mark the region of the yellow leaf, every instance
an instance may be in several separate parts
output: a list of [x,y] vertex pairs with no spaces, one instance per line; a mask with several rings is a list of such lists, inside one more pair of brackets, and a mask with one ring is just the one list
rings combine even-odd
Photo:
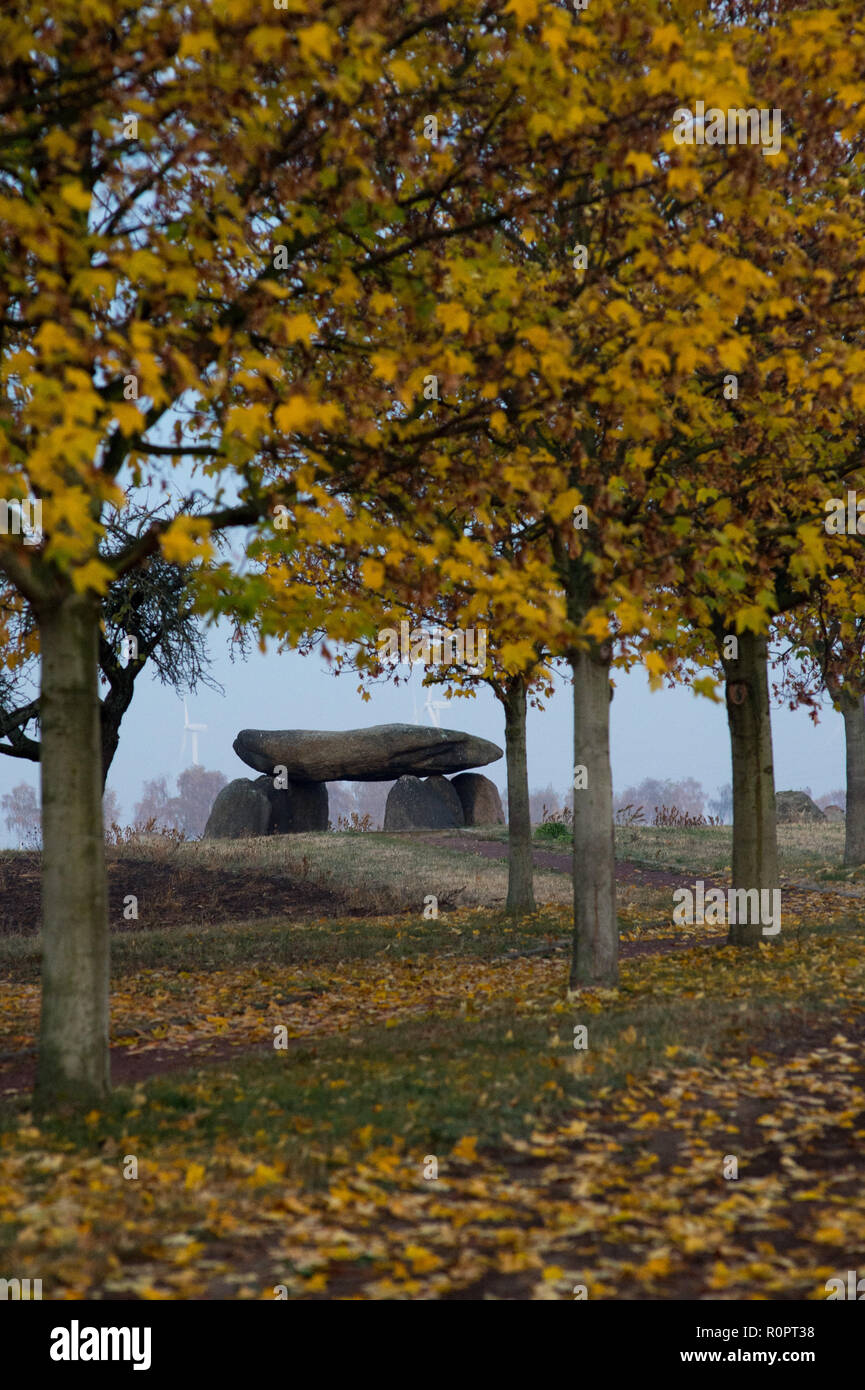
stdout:
[[464,306],[452,302],[439,305],[436,310],[436,317],[445,327],[449,331],[467,332],[470,326],[470,317]]
[[91,589],[98,593],[104,593],[113,577],[113,573],[111,569],[100,561],[94,558],[71,570],[71,579],[76,592],[83,593],[86,589]]
[[659,652],[650,651],[645,654],[644,662],[649,674],[650,684],[653,689],[659,688],[661,684],[661,678],[666,670],[666,663]]
[[420,80],[411,65],[404,58],[397,58],[388,63],[388,72],[399,84],[401,88],[412,90],[420,86]]
[[477,1160],[477,1152],[476,1150],[477,1140],[476,1136],[464,1136],[452,1149],[453,1156],[471,1161]]
[[373,314],[378,315],[383,313],[387,310],[394,307],[394,299],[392,295],[383,291],[377,290],[370,297],[370,308]]
[[207,521],[189,516],[180,516],[175,519],[163,534],[160,543],[162,552],[166,559],[177,564],[185,564],[196,557],[207,558],[213,553],[208,539],[209,527]]
[[287,338],[290,343],[300,341],[310,343],[317,330],[317,325],[308,313],[303,313],[286,318],[286,328]]
[[371,363],[376,375],[388,382],[394,382],[399,366],[399,360],[395,354],[384,352],[377,352],[371,355]]
[[89,211],[91,195],[82,185],[79,181],[72,181],[63,185],[61,189],[61,195],[66,203],[78,211]]
[[187,1167],[185,1181],[185,1189],[195,1189],[201,1186],[206,1174],[206,1169],[204,1165],[196,1162],[192,1162]]
[[442,1260],[431,1252],[420,1246],[410,1244],[405,1247],[404,1254],[406,1259],[410,1260],[415,1274],[428,1272],[441,1266]]
[[313,55],[325,61],[330,59],[333,43],[333,34],[329,26],[320,22],[299,31],[298,36],[298,41],[302,56],[306,61]]
[[383,565],[380,561],[369,559],[364,562],[362,568],[362,575],[364,584],[368,587],[374,590],[380,589],[384,583],[385,575],[385,570]]
[[673,23],[655,29],[652,38],[652,46],[659,49],[662,53],[667,54],[672,47],[681,43],[681,36],[677,27]]
[[536,18],[539,6],[538,0],[510,0],[505,10],[516,15],[520,28],[524,26]]
[[296,393],[284,404],[278,407],[274,413],[275,424],[279,430],[288,433],[294,430],[305,428],[315,417],[315,411],[305,396]]
[[210,32],[191,34],[184,34],[181,39],[177,56],[182,60],[188,57],[196,58],[209,51],[216,51],[218,46],[215,36]]
[[651,155],[646,152],[640,151],[630,151],[626,157],[625,162],[626,167],[633,168],[635,176],[639,179],[646,175],[650,176],[654,171],[654,165]]
[[114,403],[113,410],[114,416],[117,420],[123,435],[131,435],[141,429],[144,422],[141,412],[132,404],[128,402]]
[[282,1176],[276,1168],[270,1165],[258,1163],[255,1170],[249,1179],[249,1184],[254,1187],[270,1184],[280,1181]]

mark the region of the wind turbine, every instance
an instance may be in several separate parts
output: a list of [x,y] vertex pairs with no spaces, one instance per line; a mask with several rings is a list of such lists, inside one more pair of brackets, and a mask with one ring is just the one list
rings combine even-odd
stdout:
[[430,690],[424,708],[429,711],[430,720],[435,727],[440,727],[440,716],[438,712],[447,706],[448,701],[444,700],[433,700],[432,695]]
[[184,698],[184,713],[185,717],[183,737],[180,753],[182,758],[186,743],[187,734],[191,734],[193,765],[199,766],[198,753],[198,732],[206,731],[207,725],[198,723],[190,723],[188,713],[186,700]]

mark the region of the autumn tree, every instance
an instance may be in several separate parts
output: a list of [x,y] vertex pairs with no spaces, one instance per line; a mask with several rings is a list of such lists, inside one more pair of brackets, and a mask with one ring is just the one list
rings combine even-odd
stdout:
[[[190,587],[190,566],[170,563],[157,551],[110,583],[101,598],[99,645],[99,706],[103,787],[118,746],[122,722],[132,702],[137,682],[144,671],[179,693],[194,692],[200,684],[221,692],[221,686],[208,674],[209,661],[206,638]],[[6,605],[6,628],[12,649],[19,653],[19,663],[11,670],[0,672],[0,753],[36,762],[40,760],[37,623],[30,606],[9,588]],[[125,514],[105,517],[105,537],[98,556],[109,565],[113,554],[127,550],[166,509],[131,506]]]
[[814,588],[810,603],[794,611],[775,632],[781,648],[778,661],[782,677],[775,690],[787,698],[791,708],[808,707],[816,721],[820,696],[827,694],[835,711],[841,714],[844,723],[846,770],[846,803],[844,864],[849,867],[865,864],[865,596],[859,588],[852,594],[846,586],[830,580]]
[[[538,410],[535,426],[507,432],[505,476],[546,531],[568,607],[570,631],[558,635],[574,671],[575,767],[582,769],[587,794],[574,797],[575,940],[572,985],[616,979],[616,933],[609,755],[608,668],[623,639],[639,639],[656,680],[674,658],[681,614],[664,606],[668,586],[696,575],[721,637],[734,630],[740,646],[727,683],[744,689],[745,700],[729,701],[740,848],[752,837],[756,850],[733,863],[736,884],[774,886],[774,799],[766,794],[767,776],[747,784],[761,755],[766,765],[765,634],[771,613],[805,596],[808,581],[828,562],[813,518],[822,491],[848,476],[857,454],[863,359],[855,323],[861,316],[861,177],[855,140],[857,88],[847,86],[842,102],[827,82],[821,54],[833,52],[853,79],[848,43],[858,44],[851,10],[824,10],[810,20],[783,6],[756,29],[737,23],[727,36],[742,65],[725,69],[720,55],[696,72],[698,15],[655,30],[640,11],[620,23],[630,39],[642,29],[642,75],[655,100],[633,103],[629,151],[612,144],[602,169],[621,192],[614,206],[594,205],[588,176],[562,192],[585,197],[573,227],[575,278],[565,282],[564,210],[542,223],[525,251],[513,246],[514,262],[543,265],[546,301],[559,307],[556,331],[570,334],[569,367],[554,411]],[[775,161],[752,145],[677,143],[663,115],[670,86],[677,85],[681,105],[783,110],[782,157]],[[630,49],[625,43],[616,73],[596,65],[597,105],[608,112]],[[772,532],[784,530],[789,599],[776,592]],[[729,14],[721,7],[710,12],[716,39]],[[755,941],[760,926],[730,934],[741,945]],[[562,503],[574,503],[575,534],[562,516]],[[555,344],[549,335],[537,345],[549,357]]]
[[[286,545],[351,528],[341,501],[409,456],[416,475],[443,469],[452,440],[466,440],[490,414],[490,401],[520,379],[499,348],[531,314],[531,300],[502,283],[489,247],[548,195],[549,172],[563,156],[548,141],[557,124],[570,148],[579,125],[559,49],[579,43],[578,20],[554,7],[541,46],[502,6],[334,7],[311,1],[290,11],[264,11],[252,0],[194,0],[111,15],[78,0],[23,5],[15,0],[2,13],[0,214],[5,238],[0,293],[3,408],[0,462],[4,500],[41,508],[38,542],[18,531],[0,536],[0,570],[38,624],[43,841],[43,999],[36,1100],[89,1102],[108,1088],[108,941],[102,835],[98,657],[101,595],[158,551],[168,563],[198,565],[201,609],[246,618],[270,603],[280,627],[279,596],[242,566],[212,565],[214,534],[246,526],[246,549],[267,532]],[[102,547],[108,510],[122,511],[133,489],[149,501],[181,467],[186,509],[106,558]],[[414,409],[431,374],[453,401],[433,426]],[[466,352],[463,288],[481,303]],[[525,95],[542,85],[549,125],[538,125]],[[487,389],[459,399],[456,388],[468,372]]]

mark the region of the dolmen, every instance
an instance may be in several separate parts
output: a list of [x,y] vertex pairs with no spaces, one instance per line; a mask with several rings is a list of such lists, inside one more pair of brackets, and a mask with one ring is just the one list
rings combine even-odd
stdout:
[[414,725],[391,724],[340,732],[301,730],[241,730],[232,746],[241,760],[260,774],[257,779],[238,778],[222,789],[214,802],[204,833],[205,838],[227,838],[328,829],[328,781],[394,781],[386,803],[384,830],[435,829],[505,823],[497,786],[487,777],[467,770],[486,765],[503,757],[502,749],[491,741],[458,731]]

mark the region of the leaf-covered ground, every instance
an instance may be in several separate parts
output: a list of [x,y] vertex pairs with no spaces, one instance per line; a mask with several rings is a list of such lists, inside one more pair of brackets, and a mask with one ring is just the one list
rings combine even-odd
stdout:
[[[863,922],[835,896],[802,893],[796,913],[787,898],[782,937],[744,954],[717,943],[703,927],[673,929],[653,903],[624,905],[621,986],[566,998],[566,911],[550,908],[518,924],[477,910],[444,917],[250,924],[118,939],[112,1011],[115,1075],[122,1083],[107,1106],[79,1122],[36,1125],[26,1105],[39,986],[25,961],[3,983],[5,1128],[0,1145],[0,1258],[7,1276],[42,1278],[45,1298],[273,1298],[283,1289],[289,1298],[573,1298],[583,1285],[589,1298],[825,1298],[825,1280],[865,1263]],[[577,1026],[587,1027],[587,1048],[573,1048]]]

